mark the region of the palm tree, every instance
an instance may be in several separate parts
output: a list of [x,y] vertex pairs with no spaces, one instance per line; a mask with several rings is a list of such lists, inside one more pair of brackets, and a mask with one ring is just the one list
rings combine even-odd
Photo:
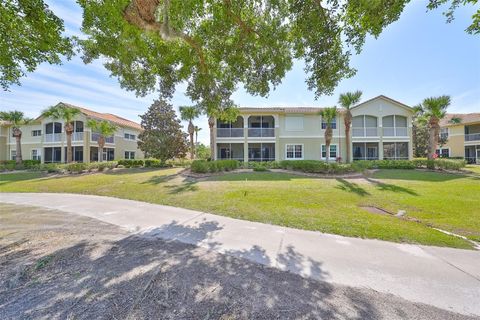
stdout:
[[182,120],[187,121],[189,122],[188,129],[188,131],[190,139],[190,155],[191,159],[194,159],[195,148],[194,147],[194,140],[195,126],[194,126],[192,121],[200,115],[200,111],[197,107],[193,106],[183,106],[179,108]]
[[195,145],[199,144],[198,143],[198,135],[199,131],[200,131],[203,129],[197,126],[194,127],[195,135]]
[[112,136],[117,130],[117,126],[110,122],[105,120],[101,121],[91,119],[87,121],[87,126],[94,132],[98,133],[99,135],[97,142],[98,144],[98,161],[103,162],[103,151],[106,137]]
[[72,137],[74,129],[73,121],[75,117],[81,113],[79,109],[63,105],[64,104],[57,104],[59,105],[49,107],[42,112],[41,116],[46,118],[50,118],[54,120],[64,120],[64,129],[66,134],[67,148],[67,163],[72,163]]
[[215,145],[214,147],[215,142],[215,138],[214,127],[216,120],[215,116],[214,115],[210,115],[208,119],[208,122],[210,134],[210,156],[212,160],[215,159]]
[[430,160],[434,159],[435,150],[438,143],[440,128],[439,121],[445,117],[447,109],[451,101],[450,96],[444,95],[437,97],[432,97],[424,99],[422,103],[418,105],[414,108],[417,114],[424,117],[428,120],[429,137],[427,158]]
[[331,108],[326,108],[322,110],[319,114],[321,115],[322,119],[326,124],[325,134],[326,154],[326,160],[327,164],[329,162],[330,154],[330,146],[333,134],[332,127],[333,120],[336,118],[337,112],[337,108],[335,107],[329,107]]
[[344,118],[345,129],[346,143],[346,158],[347,156],[346,162],[349,163],[350,161],[351,148],[350,137],[350,132],[352,120],[351,108],[355,105],[360,101],[363,92],[358,90],[354,92],[347,92],[339,95],[339,103],[346,111]]
[[20,111],[0,111],[0,120],[5,121],[7,126],[12,127],[12,133],[16,140],[16,154],[15,158],[16,160],[16,164],[20,165],[22,163],[22,159],[21,142],[22,132],[19,127],[29,123],[34,120],[24,117],[24,113]]

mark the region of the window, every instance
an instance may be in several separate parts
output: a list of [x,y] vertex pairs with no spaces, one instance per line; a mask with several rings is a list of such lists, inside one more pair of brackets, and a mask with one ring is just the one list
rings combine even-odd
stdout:
[[103,160],[106,161],[113,161],[114,159],[114,149],[112,148],[104,148],[103,153]]
[[441,128],[440,131],[440,139],[444,140],[448,139],[449,131],[448,133],[448,128]]
[[391,116],[386,116],[382,118],[383,134],[385,136],[408,136],[407,123],[407,118],[403,116],[397,115],[389,115]]
[[131,151],[125,151],[124,155],[125,157],[125,159],[135,159],[135,152]]
[[45,127],[45,132],[46,134],[61,133],[62,131],[62,124],[57,122],[52,122],[54,123],[47,123]]
[[[322,129],[326,129],[327,125],[327,124],[324,120],[322,116],[322,120],[321,127]],[[332,121],[331,126],[332,129],[336,129],[336,119],[335,117]]]
[[11,150],[11,160],[16,160],[16,150]]
[[47,163],[57,162],[61,162],[61,147],[46,147],[48,148],[44,148],[44,162]]
[[286,147],[286,159],[303,159],[303,145],[301,144],[287,144]]
[[304,117],[302,116],[293,116],[289,115],[285,117],[285,130],[288,131],[304,131]]
[[384,159],[389,160],[409,159],[408,158],[408,142],[391,142],[387,143],[383,143],[384,155]]
[[32,160],[36,160],[40,161],[41,159],[40,150],[36,149],[32,149],[31,152],[31,158]]
[[436,153],[439,157],[444,158],[448,158],[449,156],[449,150],[450,152],[449,148],[438,148],[440,149],[436,149]]
[[[330,152],[329,159],[336,159],[337,157],[337,145],[333,144],[331,144],[330,147]],[[326,145],[321,144],[321,157],[322,159],[326,159],[327,155],[326,154]]]
[[124,133],[124,138],[127,140],[136,140],[136,135],[128,133]]
[[41,130],[32,130],[32,136],[41,136]]

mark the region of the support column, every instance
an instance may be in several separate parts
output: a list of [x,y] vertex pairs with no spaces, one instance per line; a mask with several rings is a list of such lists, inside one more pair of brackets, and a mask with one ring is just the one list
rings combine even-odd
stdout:
[[275,161],[280,161],[280,148],[281,148],[280,144],[280,140],[279,136],[280,134],[279,116],[280,115],[273,115],[274,119],[275,137]]
[[244,162],[248,162],[248,119],[250,115],[241,115],[243,116],[244,132],[244,142],[243,146],[244,150]]
[[379,160],[383,160],[384,156],[383,147],[383,124],[382,119],[384,118],[380,115],[378,118],[379,128],[379,138],[380,136],[378,151],[378,156]]

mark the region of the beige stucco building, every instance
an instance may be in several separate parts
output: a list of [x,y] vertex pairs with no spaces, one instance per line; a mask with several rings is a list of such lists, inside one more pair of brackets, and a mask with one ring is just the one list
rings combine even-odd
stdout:
[[[324,135],[325,131],[325,124],[319,114],[322,108],[290,107],[271,107],[269,108],[240,108],[240,114],[235,122],[224,122],[217,119],[215,126],[215,159],[235,159],[243,161],[318,160],[326,160],[326,151]],[[353,117],[351,132],[351,160],[396,159],[412,159],[412,123],[413,109],[402,103],[381,95],[357,105],[351,109]],[[330,148],[330,160],[337,160],[344,161],[346,157],[346,144],[344,122],[344,110],[340,109],[333,129],[333,137]]]
[[[445,144],[437,146],[437,153],[439,156],[450,157],[462,157],[470,163],[480,163],[480,113],[471,113],[467,114],[447,114],[445,118],[440,122],[441,128],[440,136],[447,142]],[[456,121],[452,121],[452,119],[456,119]]]
[[[88,119],[105,120],[113,123],[118,127],[116,132],[112,137],[107,137],[102,156],[105,161],[124,159],[143,159],[143,152],[137,148],[138,135],[142,130],[139,124],[112,114],[97,112],[61,102],[61,104],[79,109],[81,113],[75,118],[72,138],[73,160],[77,162],[87,162],[98,161],[98,135],[86,126]],[[41,160],[42,163],[60,163],[66,161],[66,138],[63,121],[39,117],[34,122],[20,127],[22,134],[21,142],[23,159]],[[0,126],[0,160],[14,160],[16,155],[16,141],[12,134],[12,128],[3,122]]]

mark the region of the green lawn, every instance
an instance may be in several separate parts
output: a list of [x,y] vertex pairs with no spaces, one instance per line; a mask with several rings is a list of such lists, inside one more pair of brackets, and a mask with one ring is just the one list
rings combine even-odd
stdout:
[[[176,174],[180,169],[147,170],[143,169],[127,169],[115,172],[73,176],[48,176],[41,173],[17,173],[0,175],[0,192],[61,192],[105,195],[200,210],[236,218],[357,237],[382,239],[392,241],[467,248],[472,248],[470,243],[459,238],[447,235],[426,226],[428,224],[466,236],[474,240],[480,240],[480,177],[407,170],[384,170],[378,172],[372,177],[380,182],[362,180],[320,179],[268,172],[227,174],[200,181],[193,181]],[[377,206],[396,213],[399,209],[407,210],[407,216],[419,219],[421,223],[366,212],[361,206]]]

